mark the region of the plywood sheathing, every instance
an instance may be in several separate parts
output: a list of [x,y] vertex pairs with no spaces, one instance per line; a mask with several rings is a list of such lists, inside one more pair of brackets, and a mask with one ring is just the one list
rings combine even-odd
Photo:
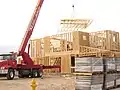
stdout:
[[48,56],[50,51],[50,37],[48,36],[46,37],[44,37],[44,52],[45,56]]
[[[35,57],[39,56],[38,53],[39,50],[37,49],[38,47],[37,43],[38,45],[37,41],[38,42],[37,38],[36,40],[31,40],[30,45],[31,43],[30,48],[31,57]],[[39,46],[40,46],[40,45],[39,44]]]
[[88,33],[76,31],[76,32],[71,33],[73,34],[73,51],[78,51],[78,53],[80,48],[78,47],[83,46],[89,46],[89,34]]
[[44,52],[43,48],[44,48],[42,39],[33,39],[35,40],[30,40],[30,56],[33,57],[43,57],[44,56]]
[[61,73],[71,73],[71,59],[70,55],[63,55],[61,58]]

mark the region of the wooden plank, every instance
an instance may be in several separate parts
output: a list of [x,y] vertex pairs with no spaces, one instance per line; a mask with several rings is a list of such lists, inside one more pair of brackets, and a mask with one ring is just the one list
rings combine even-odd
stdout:
[[113,52],[116,58],[120,58],[120,52]]
[[79,42],[80,44],[79,37],[79,33],[78,32],[74,32],[72,33],[73,39],[73,51],[75,51],[79,52]]
[[41,39],[37,40],[36,41],[36,57],[40,57],[42,52],[41,53],[41,49],[40,46],[41,48],[40,40]]
[[46,57],[50,52],[50,37],[48,36],[46,37],[44,37],[44,51]]
[[31,50],[31,57],[36,57],[36,40],[32,40],[31,43],[31,48],[30,46]]
[[86,75],[84,76],[90,76],[94,74],[92,73],[84,73],[78,72],[80,73],[72,73],[75,75],[84,75],[82,76]]
[[71,73],[71,60],[70,55],[65,55],[61,57],[61,73]]

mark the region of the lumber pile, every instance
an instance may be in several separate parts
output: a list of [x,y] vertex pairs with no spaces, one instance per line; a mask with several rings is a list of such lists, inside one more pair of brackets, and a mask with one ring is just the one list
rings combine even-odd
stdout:
[[[74,90],[102,90],[103,76],[104,75],[92,75],[90,76],[76,76],[76,88],[75,86],[76,89]],[[99,79],[99,83],[98,81]]]
[[120,70],[119,64],[120,66],[120,58],[110,58],[102,57],[104,58],[88,57],[78,57],[76,58],[75,59],[75,68],[76,66],[75,71],[76,73],[74,74],[78,75],[76,77],[76,89],[81,90],[84,88],[86,89],[84,90],[104,90],[117,87],[120,85],[120,72],[119,68]]

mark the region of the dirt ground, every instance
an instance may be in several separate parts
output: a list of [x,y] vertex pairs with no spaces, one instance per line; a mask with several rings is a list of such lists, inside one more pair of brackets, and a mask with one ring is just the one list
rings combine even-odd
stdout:
[[[35,79],[37,83],[37,90],[75,90],[74,83],[74,77],[68,77],[56,76],[46,75],[48,76],[44,76],[43,79],[37,78],[35,78]],[[27,78],[21,79],[16,77],[14,80],[6,80],[6,78],[0,78],[0,90],[31,90],[31,82],[32,78]]]
[[[75,77],[65,77],[58,75],[46,75],[42,78],[44,79],[39,78],[35,78],[36,82],[37,82],[37,86],[36,90],[75,90]],[[0,90],[32,90],[30,85],[31,85],[32,78],[22,78],[22,79],[15,77],[15,79],[13,80],[6,80],[6,78],[0,78]],[[116,88],[118,89],[113,89],[116,90],[120,90],[120,88]]]

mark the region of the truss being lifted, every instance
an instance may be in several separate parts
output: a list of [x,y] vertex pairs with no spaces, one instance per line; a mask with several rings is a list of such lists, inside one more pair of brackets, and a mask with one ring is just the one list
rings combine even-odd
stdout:
[[87,28],[92,22],[92,20],[88,19],[77,19],[71,18],[73,19],[62,19],[60,23],[60,32],[58,33],[63,33],[75,31],[80,31]]

